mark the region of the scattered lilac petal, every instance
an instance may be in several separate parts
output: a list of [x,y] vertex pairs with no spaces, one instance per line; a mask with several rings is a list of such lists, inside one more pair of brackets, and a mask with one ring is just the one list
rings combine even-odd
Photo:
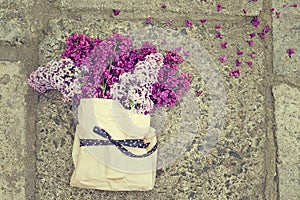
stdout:
[[198,97],[204,92],[201,91],[196,91],[196,96]]
[[217,24],[215,27],[215,29],[220,29],[221,27],[221,25]]
[[249,62],[245,62],[249,65],[247,66],[252,66],[253,64],[253,62],[251,61],[247,61]]
[[166,7],[167,7],[165,3],[163,3],[161,7],[162,9],[166,9]]
[[242,63],[238,58],[236,61],[236,66],[240,66]]
[[221,63],[225,63],[227,61],[227,57],[224,55],[219,58],[219,59]]
[[183,55],[186,57],[189,57],[190,56],[190,52],[188,51],[183,51]]
[[222,9],[223,8],[219,2],[217,5],[217,10],[219,13]]
[[243,55],[243,52],[239,49],[238,48],[237,55]]
[[284,8],[288,5],[285,3],[281,6]]
[[250,58],[255,58],[255,52],[250,53],[248,56],[252,57]]
[[297,8],[298,6],[298,4],[294,3],[292,6],[292,7]]
[[205,24],[207,20],[208,19],[202,19],[199,21],[203,24]]
[[260,22],[257,16],[254,16],[252,20],[253,27],[254,26],[257,28],[259,26]]
[[264,40],[266,36],[267,35],[263,32],[259,33],[258,34],[262,40]]
[[243,9],[243,13],[246,15],[247,14],[247,10]]
[[275,13],[278,18],[279,18],[281,13],[282,12],[278,11]]
[[115,17],[116,16],[119,15],[120,11],[119,9],[113,9],[113,13]]
[[239,70],[233,71],[231,71],[229,75],[232,77],[235,77],[240,75],[242,71],[241,70],[240,68]]
[[174,25],[173,24],[172,20],[168,20],[166,23],[170,26]]
[[186,27],[191,27],[193,25],[191,21],[187,19],[186,18],[185,24],[186,22]]
[[227,42],[223,42],[222,44],[221,42],[221,48],[223,49],[227,48]]
[[215,38],[223,39],[222,38],[222,37],[221,33],[216,33]]
[[290,58],[291,58],[291,57],[295,52],[296,51],[292,48],[288,48],[290,49],[287,49],[286,53],[288,54]]
[[250,33],[252,34],[249,34],[252,40],[253,36],[254,38],[256,34],[254,33]]
[[276,9],[272,8],[271,7],[270,12],[274,12],[275,10]]
[[250,41],[247,41],[250,47],[251,45],[251,48],[254,44],[254,41],[252,40],[248,40]]
[[149,16],[147,17],[145,22],[147,23],[145,24],[150,24],[151,22],[151,17]]
[[263,30],[262,32],[264,33],[268,33],[270,30],[271,28],[268,24]]

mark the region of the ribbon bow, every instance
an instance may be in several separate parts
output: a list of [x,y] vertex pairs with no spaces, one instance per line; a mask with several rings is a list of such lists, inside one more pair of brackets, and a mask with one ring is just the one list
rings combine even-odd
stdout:
[[103,129],[99,127],[95,126],[93,130],[93,132],[102,137],[107,139],[109,140],[89,139],[80,139],[80,147],[83,146],[93,146],[110,145],[114,145],[123,153],[131,157],[145,157],[151,155],[157,148],[157,144],[149,151],[146,153],[141,155],[137,155],[132,153],[122,146],[134,147],[139,148],[146,148],[148,147],[150,143],[144,143],[144,139],[132,139],[118,140],[114,140],[108,132],[107,132]]

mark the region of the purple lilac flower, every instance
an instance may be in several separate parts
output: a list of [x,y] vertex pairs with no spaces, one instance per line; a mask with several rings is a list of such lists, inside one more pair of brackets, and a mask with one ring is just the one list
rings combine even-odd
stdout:
[[154,104],[150,98],[152,94],[152,85],[159,79],[157,79],[159,71],[163,66],[163,56],[159,53],[152,53],[146,56],[144,60],[137,63],[133,71],[122,74],[119,78],[119,82],[112,85],[111,90],[111,94],[113,99],[117,100],[126,108],[130,109],[134,109],[141,113],[149,113],[153,108]]
[[222,9],[222,7],[220,3],[218,3],[217,6],[217,10],[219,13]]
[[229,75],[232,77],[235,77],[240,75],[242,71],[241,70],[240,68],[239,70],[231,71]]
[[222,44],[221,42],[221,48],[223,49],[227,48],[227,42],[223,42]]
[[219,59],[221,63],[225,63],[227,61],[227,57],[224,55],[219,58]]
[[161,7],[162,9],[166,9],[166,7],[167,7],[165,3],[163,3]]
[[247,14],[247,10],[245,9],[243,9],[243,13],[246,15]]
[[252,63],[254,62],[250,61],[245,62],[249,65],[247,66],[252,66],[254,64]]
[[255,58],[255,52],[250,53],[248,56],[252,57],[250,58]]
[[145,24],[150,24],[151,22],[151,18],[152,17],[148,16],[145,21],[147,23]]
[[217,32],[219,33],[216,33],[215,38],[223,39],[221,38],[223,38],[221,34],[222,33]]
[[291,59],[291,57],[295,52],[296,51],[292,48],[290,48],[286,50],[286,52],[289,56]]
[[166,23],[170,26],[174,25],[173,24],[172,20],[168,20]]
[[291,7],[297,8],[298,6],[299,5],[295,3],[291,5],[293,6]]
[[243,52],[239,49],[238,48],[237,55],[243,55]]
[[274,12],[275,10],[276,9],[272,8],[271,7],[270,12]]
[[116,78],[126,71],[122,68],[119,68],[113,65],[113,61],[117,61],[121,59],[120,57],[129,51],[133,50],[132,46],[132,42],[129,36],[125,36],[115,33],[114,34],[98,45],[89,55],[85,60],[84,65],[88,67],[88,72],[80,80],[82,84],[81,90],[83,91],[81,96],[78,98],[111,98],[109,94],[110,86],[112,84],[117,80]]
[[236,66],[240,66],[242,63],[238,58],[236,61]]
[[256,34],[255,33],[251,33],[249,35],[251,38],[252,40],[253,36],[254,38]]
[[288,5],[285,3],[281,6],[284,8]]
[[258,34],[262,40],[264,40],[266,36],[267,35],[263,32],[259,33]]
[[271,29],[272,28],[268,25],[261,31],[264,33],[268,33]]
[[254,46],[254,41],[252,40],[248,40],[250,41],[247,41],[249,45],[250,46]]
[[187,19],[186,18],[185,24],[186,22],[186,27],[191,27],[193,25],[191,21]]
[[215,27],[215,29],[220,29],[221,27],[221,25],[217,24]]
[[259,26],[260,22],[257,16],[254,16],[252,20],[253,27],[254,26],[257,28]]
[[281,13],[282,12],[278,11],[275,13],[278,18],[280,17]]
[[86,58],[93,49],[101,43],[101,39],[97,38],[93,40],[88,36],[81,34],[74,33],[74,34],[66,39],[66,47],[61,57],[64,58],[70,58],[75,64],[77,66],[81,65]]
[[198,97],[204,92],[201,91],[196,91],[196,96]]
[[119,15],[120,11],[119,9],[113,9],[113,13],[115,17],[116,16]]
[[207,21],[207,19],[200,19],[201,24],[205,24]]

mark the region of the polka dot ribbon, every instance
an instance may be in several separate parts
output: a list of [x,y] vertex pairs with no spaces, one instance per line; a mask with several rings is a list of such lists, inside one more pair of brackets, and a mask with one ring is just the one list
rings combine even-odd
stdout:
[[139,155],[134,154],[125,148],[124,147],[124,146],[140,148],[146,148],[148,147],[150,143],[144,143],[144,139],[134,139],[116,140],[112,139],[112,138],[108,132],[107,132],[103,129],[99,127],[95,126],[93,130],[93,132],[102,137],[107,139],[109,140],[89,139],[80,139],[80,147],[83,146],[94,146],[111,145],[115,145],[120,151],[128,156],[137,158],[146,157],[152,154],[157,148],[157,144],[149,151],[147,153]]

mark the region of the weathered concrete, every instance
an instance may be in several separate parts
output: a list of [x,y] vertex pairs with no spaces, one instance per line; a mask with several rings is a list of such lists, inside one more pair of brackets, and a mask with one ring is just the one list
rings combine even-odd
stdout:
[[279,185],[280,195],[280,199],[284,199],[295,200],[299,199],[300,195],[299,186],[300,188],[300,140],[299,136],[300,132],[300,126],[299,122],[300,116],[300,93],[299,88],[291,87],[285,84],[281,84],[273,87],[273,91],[275,99],[275,108],[276,130],[278,149]]
[[[300,61],[300,20],[296,20],[300,18],[300,10],[299,5],[297,8],[291,7],[292,4],[298,2],[290,0],[291,1],[286,1],[287,6],[284,8],[281,6],[285,3],[278,1],[273,1],[273,5],[275,9],[274,13],[277,12],[281,12],[280,17],[277,17],[276,14],[273,14],[273,30],[274,44],[273,42],[274,48],[274,73],[279,74],[277,75],[282,75],[295,78],[300,76],[300,69],[299,65]],[[296,51],[290,58],[286,52],[288,48],[292,48]]]
[[1,169],[0,178],[0,196],[2,200],[17,199],[25,199],[25,188],[26,152],[26,109],[25,96],[27,92],[27,83],[23,74],[23,64],[20,62],[6,62],[0,61],[0,108],[1,106],[0,115],[0,140],[1,144],[0,149],[1,158],[0,159],[0,171]]
[[[115,18],[133,18],[131,19],[144,18],[150,16],[154,18],[162,20],[172,19],[182,17],[199,21],[202,18],[206,16],[213,16],[221,18],[225,16],[249,16],[258,15],[262,9],[262,0],[258,0],[257,2],[243,1],[237,2],[233,0],[207,1],[207,2],[199,0],[188,1],[184,0],[170,1],[165,2],[166,4],[166,9],[162,9],[161,7],[164,1],[158,0],[146,1],[148,0],[132,1],[128,1],[116,0],[112,1],[108,0],[100,0],[102,1],[94,0],[87,1],[77,0],[61,0],[61,4],[64,9],[78,10],[91,9],[103,10],[104,12],[108,10],[117,9],[121,10],[122,14]],[[217,10],[217,4],[222,5],[222,9],[219,13]],[[243,9],[247,11],[244,15]]]
[[30,32],[31,22],[32,16],[29,14],[33,5],[34,1],[30,0],[20,0],[16,1],[10,0],[1,0],[0,13],[0,43],[9,44],[15,45],[20,44],[22,45],[27,43],[30,36]]

